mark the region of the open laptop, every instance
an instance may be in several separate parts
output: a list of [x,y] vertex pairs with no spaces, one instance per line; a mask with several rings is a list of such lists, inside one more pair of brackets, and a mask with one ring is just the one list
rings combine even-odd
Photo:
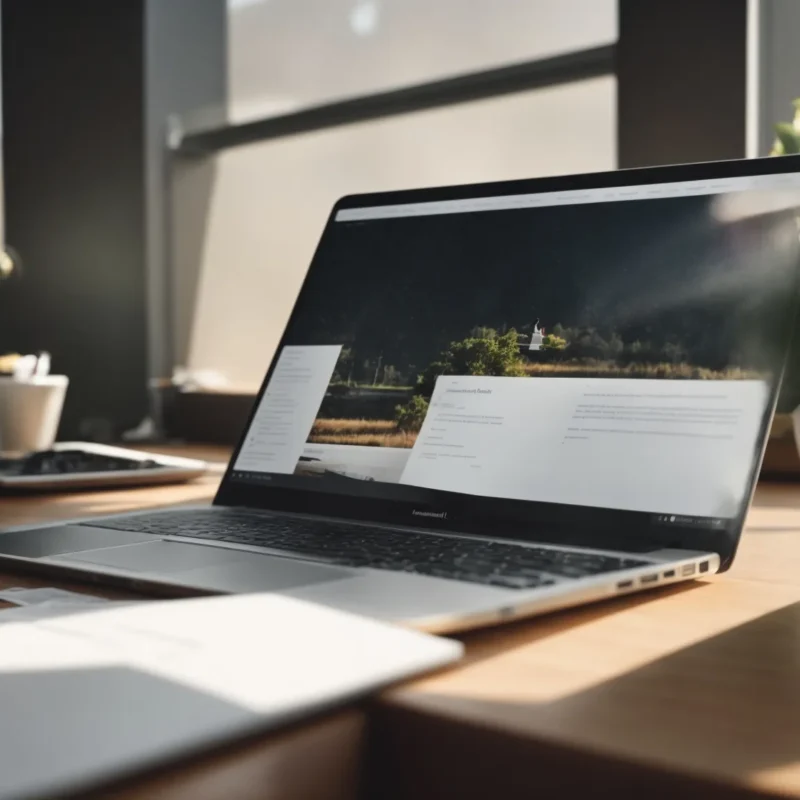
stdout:
[[186,593],[273,591],[435,631],[448,631],[523,616],[710,575],[731,565],[757,475],[788,349],[798,292],[800,156],[345,197],[336,203],[239,445],[211,508],[175,508],[0,534],[0,558],[19,564]]

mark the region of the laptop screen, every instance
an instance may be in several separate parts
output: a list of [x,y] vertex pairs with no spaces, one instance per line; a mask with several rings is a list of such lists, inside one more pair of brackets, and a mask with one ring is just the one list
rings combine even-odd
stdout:
[[407,203],[348,203],[336,210],[325,231],[264,390],[229,476],[234,481],[412,501],[423,490],[428,503],[413,515],[432,518],[448,514],[430,502],[431,492],[645,513],[665,524],[715,526],[737,516],[746,502],[764,428],[784,361],[797,286],[799,179],[791,173],[656,184],[458,198]]

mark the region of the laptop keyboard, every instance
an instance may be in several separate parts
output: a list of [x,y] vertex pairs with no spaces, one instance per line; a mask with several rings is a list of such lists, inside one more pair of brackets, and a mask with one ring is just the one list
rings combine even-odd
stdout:
[[557,578],[579,578],[646,565],[650,562],[630,558],[427,534],[376,529],[352,524],[265,515],[236,510],[211,512],[189,510],[182,512],[144,514],[120,519],[91,520],[84,525],[164,536],[180,536],[261,547],[282,551],[304,558],[349,567],[365,567],[412,573],[513,589],[529,589],[554,584]]

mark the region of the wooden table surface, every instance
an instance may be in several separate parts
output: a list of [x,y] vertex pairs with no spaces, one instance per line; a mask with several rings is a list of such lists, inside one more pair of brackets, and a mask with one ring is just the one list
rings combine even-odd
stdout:
[[[568,796],[630,796],[641,791],[657,797],[800,797],[800,485],[760,485],[733,570],[721,576],[463,635],[468,655],[458,667],[388,691],[367,706],[345,710],[127,784],[107,796],[129,799],[346,798],[528,797],[568,792]],[[187,486],[0,500],[0,526],[183,502],[201,502],[212,497],[218,475]],[[4,572],[0,585],[53,584]]]

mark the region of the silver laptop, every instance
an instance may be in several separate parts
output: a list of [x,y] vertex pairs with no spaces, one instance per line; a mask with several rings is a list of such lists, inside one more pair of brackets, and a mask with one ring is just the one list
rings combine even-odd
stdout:
[[0,534],[0,559],[33,568],[180,593],[273,591],[434,631],[449,631],[506,620],[710,575],[730,567],[753,491],[788,349],[797,300],[800,156],[345,197],[335,204],[278,349],[212,507],[138,513]]

